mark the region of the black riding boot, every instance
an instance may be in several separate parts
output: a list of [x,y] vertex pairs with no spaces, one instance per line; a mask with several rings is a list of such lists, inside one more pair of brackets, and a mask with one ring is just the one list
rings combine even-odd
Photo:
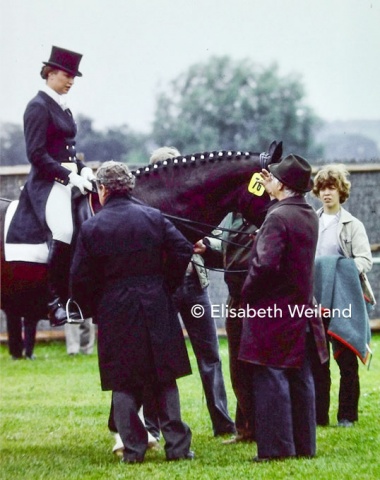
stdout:
[[[65,324],[68,320],[65,307],[68,288],[71,254],[71,246],[63,242],[56,240],[52,240],[49,250],[48,265],[48,285],[49,301],[48,305],[49,309],[48,317],[50,321],[51,326],[60,326]],[[69,320],[77,320],[80,316],[76,313],[71,313],[69,316]]]

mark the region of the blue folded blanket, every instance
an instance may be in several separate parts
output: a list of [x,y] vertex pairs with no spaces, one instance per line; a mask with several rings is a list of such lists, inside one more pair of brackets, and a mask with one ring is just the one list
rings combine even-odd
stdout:
[[[371,334],[369,319],[361,286],[358,270],[353,259],[337,256],[325,256],[317,257],[315,263],[314,296],[320,306],[330,310],[330,322],[328,332],[333,338],[339,341],[355,352],[364,364],[368,357]],[[332,341],[334,356],[339,354],[336,342]]]

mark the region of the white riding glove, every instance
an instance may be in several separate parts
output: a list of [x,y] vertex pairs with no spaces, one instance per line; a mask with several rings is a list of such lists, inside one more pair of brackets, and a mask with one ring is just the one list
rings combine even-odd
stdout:
[[87,193],[85,189],[89,190],[87,191],[92,191],[92,185],[90,181],[86,179],[74,172],[69,173],[69,184],[78,188],[82,194],[83,196]]
[[95,176],[91,168],[89,167],[85,167],[81,169],[80,176],[87,180],[91,182],[91,181],[95,180]]

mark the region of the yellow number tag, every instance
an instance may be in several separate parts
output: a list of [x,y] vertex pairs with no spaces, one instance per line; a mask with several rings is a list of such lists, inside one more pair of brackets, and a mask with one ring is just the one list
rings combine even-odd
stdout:
[[264,186],[260,183],[259,184],[259,180],[261,180],[261,176],[260,173],[256,172],[257,173],[254,173],[251,179],[248,187],[248,191],[253,194],[257,196],[262,196],[265,190]]

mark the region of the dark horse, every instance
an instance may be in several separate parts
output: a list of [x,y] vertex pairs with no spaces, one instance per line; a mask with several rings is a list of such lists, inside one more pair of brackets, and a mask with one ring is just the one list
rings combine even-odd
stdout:
[[[265,215],[265,208],[270,199],[261,185],[256,182],[253,175],[269,164],[280,162],[282,153],[282,143],[272,142],[268,152],[262,154],[246,152],[215,152],[182,156],[135,170],[136,182],[134,196],[137,200],[159,209],[168,216],[192,243],[213,230],[229,211],[241,212],[247,220],[260,227]],[[2,290],[1,307],[5,312],[9,323],[14,319],[21,317],[36,320],[46,318],[47,302],[46,265],[26,262],[6,262],[4,257],[3,238],[1,238],[1,270]],[[0,220],[3,228],[5,214],[9,201],[0,200]]]

